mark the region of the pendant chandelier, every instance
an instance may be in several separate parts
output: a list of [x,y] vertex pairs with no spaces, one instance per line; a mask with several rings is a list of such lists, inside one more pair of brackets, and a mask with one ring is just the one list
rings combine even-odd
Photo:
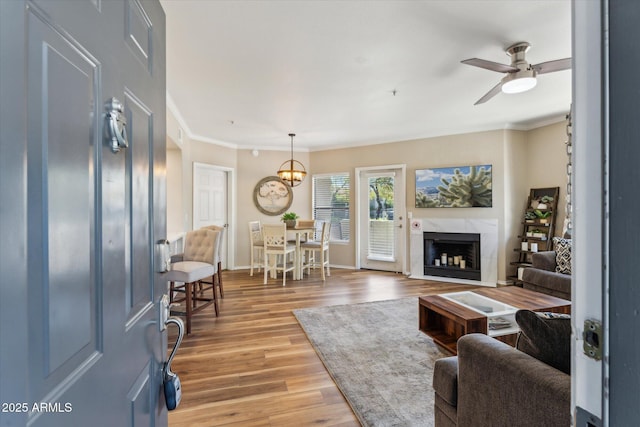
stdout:
[[298,161],[293,158],[293,139],[296,135],[290,132],[289,136],[291,137],[291,158],[283,163],[280,167],[277,173],[278,177],[279,177],[292,187],[294,187],[301,184],[304,179],[306,175],[306,170],[302,163]]

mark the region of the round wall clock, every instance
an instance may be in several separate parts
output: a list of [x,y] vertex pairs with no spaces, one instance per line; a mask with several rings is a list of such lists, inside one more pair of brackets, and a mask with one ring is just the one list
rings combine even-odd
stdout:
[[268,176],[259,181],[255,187],[253,196],[254,202],[259,211],[267,215],[273,216],[282,214],[291,206],[293,199],[293,192],[291,187],[283,180],[276,176]]

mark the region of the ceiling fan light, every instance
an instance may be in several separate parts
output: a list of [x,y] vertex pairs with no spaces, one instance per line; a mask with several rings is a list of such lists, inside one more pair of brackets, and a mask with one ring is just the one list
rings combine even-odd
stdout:
[[508,94],[521,93],[533,89],[537,83],[537,79],[534,77],[522,77],[506,81],[502,86],[502,92]]

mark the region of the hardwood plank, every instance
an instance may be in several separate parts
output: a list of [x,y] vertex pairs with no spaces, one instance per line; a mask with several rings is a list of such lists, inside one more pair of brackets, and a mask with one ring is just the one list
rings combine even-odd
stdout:
[[[325,426],[355,426],[360,425],[351,409],[323,365],[292,313],[294,309],[342,304],[349,304],[477,289],[473,286],[413,279],[398,274],[363,270],[332,269],[330,277],[323,283],[317,270],[301,281],[288,281],[284,288],[279,281],[263,285],[260,273],[250,278],[247,270],[224,271],[225,298],[220,301],[220,317],[215,317],[212,305],[193,317],[191,334],[185,338],[173,362],[172,369],[179,374],[183,387],[182,402],[176,410],[169,413],[169,426],[174,427],[215,426],[241,426],[245,427],[320,425]],[[169,338],[170,345],[175,341],[175,332],[172,328]]]

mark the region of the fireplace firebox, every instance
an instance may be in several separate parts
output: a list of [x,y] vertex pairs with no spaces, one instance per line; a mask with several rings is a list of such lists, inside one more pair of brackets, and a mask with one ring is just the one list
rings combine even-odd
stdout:
[[432,232],[423,232],[424,244],[424,275],[431,276],[447,277],[481,281],[480,245],[480,234],[470,233],[454,233]]

